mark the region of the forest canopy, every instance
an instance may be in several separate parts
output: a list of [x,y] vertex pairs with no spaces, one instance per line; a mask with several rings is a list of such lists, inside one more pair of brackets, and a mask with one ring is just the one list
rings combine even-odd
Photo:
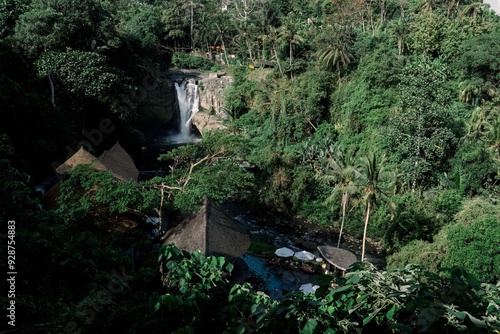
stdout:
[[[373,324],[380,332],[465,332],[499,329],[500,229],[500,17],[480,0],[315,0],[147,1],[125,0],[1,0],[0,9],[0,220],[16,222],[18,280],[17,300],[20,332],[159,332],[163,327],[172,332],[198,332],[210,324],[222,332],[310,332],[368,332]],[[158,227],[117,232],[123,217],[139,225],[155,216],[175,223],[197,210],[205,196],[216,202],[239,201],[253,207],[301,219],[333,232],[341,245],[343,232],[362,240],[361,259],[368,239],[387,257],[387,271],[379,271],[366,263],[357,263],[335,289],[328,289],[332,277],[326,277],[317,295],[290,294],[277,303],[248,284],[232,286],[226,279],[233,268],[225,260],[182,252],[174,248],[157,249]],[[118,141],[137,160],[152,129],[172,122],[174,100],[167,75],[173,66],[228,74],[234,81],[224,92],[225,130],[209,132],[199,143],[161,152],[154,163],[166,172],[139,182],[119,182],[110,174],[82,164],[60,180],[59,209],[44,208],[33,188],[54,178],[56,167],[82,145],[96,157]],[[139,260],[130,259],[131,246]]]

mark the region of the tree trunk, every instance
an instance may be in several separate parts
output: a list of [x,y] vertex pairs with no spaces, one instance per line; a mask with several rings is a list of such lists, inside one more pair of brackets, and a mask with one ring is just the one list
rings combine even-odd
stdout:
[[246,43],[249,55],[250,58],[253,63],[253,59],[254,60],[252,51],[251,44],[248,38],[245,38]]
[[342,197],[342,217],[341,226],[339,234],[338,244],[337,248],[340,248],[341,239],[344,225],[345,216],[345,212],[348,200],[348,194],[349,193],[345,192]]
[[277,61],[278,67],[282,77],[284,76],[283,72],[279,59],[275,46],[273,46],[273,50]]
[[385,4],[385,2],[386,1],[382,0],[380,6],[380,21],[381,23],[385,22],[386,18],[386,12],[387,10]]
[[161,234],[162,226],[162,213],[164,201],[165,189],[165,185],[162,181],[161,186],[161,197],[159,209],[157,210],[159,221],[159,226],[157,226],[157,232],[156,236],[158,236]]
[[47,74],[50,85],[51,91],[51,102],[55,108],[56,105],[55,102],[55,91],[53,82],[51,76],[51,72],[49,68],[47,66]]
[[229,61],[226,50],[222,35],[221,36],[221,41],[224,55],[226,60],[226,64],[229,65]]
[[193,43],[193,37],[194,19],[194,3],[191,2],[191,14],[190,31],[190,42],[192,50],[194,48]]
[[371,212],[371,207],[372,203],[370,202],[368,202],[366,207],[365,216],[365,221],[363,237],[362,244],[362,254],[361,261],[364,261],[365,253],[365,246],[366,242],[367,230],[369,220]]
[[44,56],[45,65],[47,70],[47,76],[49,81],[51,92],[51,102],[54,107],[56,107],[55,100],[55,91],[53,81],[51,76],[51,72],[46,56]]

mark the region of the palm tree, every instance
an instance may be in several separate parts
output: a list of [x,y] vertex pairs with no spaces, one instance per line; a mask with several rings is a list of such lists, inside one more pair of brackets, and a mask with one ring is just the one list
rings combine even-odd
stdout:
[[485,108],[480,107],[476,107],[469,119],[465,122],[466,128],[466,134],[464,138],[470,141],[474,141],[480,138],[484,127],[484,124],[487,120],[489,110]]
[[408,35],[409,34],[408,23],[407,19],[401,18],[397,21],[394,21],[393,25],[392,26],[393,30],[393,34],[397,37],[398,41],[398,55],[402,55],[404,51],[405,44],[405,39]]
[[469,23],[472,24],[476,24],[477,22],[477,17],[481,15],[484,11],[484,7],[485,5],[481,2],[475,2],[468,5],[462,10],[461,15],[463,17],[469,17]]
[[184,9],[188,9],[189,10],[190,20],[190,44],[191,48],[194,48],[193,41],[194,30],[195,8],[205,7],[202,3],[197,3],[193,0],[191,0],[187,2],[183,2],[182,6],[180,6]]
[[319,61],[328,67],[329,66],[334,66],[337,70],[339,79],[340,81],[340,73],[342,68],[346,68],[352,61],[354,58],[350,52],[348,48],[351,43],[352,45],[352,38],[348,32],[338,32],[331,45],[319,50],[318,55]]
[[345,219],[345,215],[347,207],[350,201],[351,196],[358,192],[358,188],[354,181],[358,176],[359,174],[355,168],[355,154],[351,152],[346,152],[341,149],[334,150],[334,156],[329,158],[328,163],[329,173],[320,178],[330,183],[332,181],[336,183],[332,189],[332,193],[326,201],[326,203],[330,203],[337,198],[340,193],[342,197],[341,206],[342,217],[337,248],[340,247],[341,240]]
[[270,26],[269,28],[269,32],[270,33],[259,36],[262,40],[264,45],[267,43],[271,43],[271,49],[274,54],[281,76],[283,77],[283,72],[279,58],[278,53],[276,49],[276,45],[278,42],[279,37],[277,28]]
[[385,179],[387,174],[384,168],[384,156],[379,161],[373,153],[361,159],[358,171],[360,172],[359,185],[363,190],[362,191],[361,203],[365,204],[364,229],[362,245],[362,256],[361,261],[364,261],[365,253],[365,248],[368,224],[373,207],[377,204],[378,200],[387,199],[384,188],[382,187],[381,182]]
[[304,39],[301,33],[299,24],[298,23],[298,19],[293,12],[290,12],[284,19],[281,26],[278,30],[278,36],[282,41],[287,43],[289,48],[289,58],[290,67],[292,66],[293,56],[293,49],[294,45],[298,45],[302,43]]
[[500,118],[498,118],[491,122],[484,122],[485,130],[483,134],[483,140],[487,143],[489,150],[493,151],[494,158],[498,160],[500,157]]

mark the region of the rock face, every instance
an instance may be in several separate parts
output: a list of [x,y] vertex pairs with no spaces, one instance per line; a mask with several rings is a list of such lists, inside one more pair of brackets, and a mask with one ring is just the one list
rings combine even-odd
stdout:
[[224,101],[224,92],[226,88],[230,86],[233,80],[224,73],[211,73],[207,76],[203,76],[199,81],[200,93],[200,107],[207,112],[214,114],[223,120],[230,120],[230,116],[225,110],[223,105]]
[[224,73],[211,73],[207,75],[201,75],[198,84],[200,90],[199,94],[200,100],[200,107],[201,111],[196,114],[193,119],[193,124],[195,125],[202,135],[209,130],[226,128],[222,121],[231,119],[230,115],[224,110],[224,92],[233,82],[232,78]]
[[196,113],[192,120],[193,124],[202,135],[210,130],[217,129],[223,129],[227,127],[222,123],[232,117],[225,111],[224,104],[225,97],[224,94],[225,90],[233,83],[233,78],[221,72],[216,72],[207,74],[194,70],[188,70],[172,69],[167,75],[170,81],[180,82],[188,78],[195,79],[199,89],[200,112]]
[[198,111],[193,118],[192,122],[196,127],[202,136],[208,131],[218,129],[224,129],[227,127],[223,123],[220,118],[214,115],[209,114],[203,111]]

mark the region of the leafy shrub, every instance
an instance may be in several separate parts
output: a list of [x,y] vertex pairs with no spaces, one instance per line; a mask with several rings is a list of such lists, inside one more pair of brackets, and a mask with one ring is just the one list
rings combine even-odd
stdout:
[[[316,224],[324,226],[331,226],[334,218],[338,218],[338,208],[332,213],[329,212],[332,211],[325,207],[323,201],[314,200],[303,203],[299,209],[298,213],[302,216],[307,217],[307,219]],[[340,224],[337,224],[333,227],[340,228]]]
[[233,269],[223,258],[205,257],[198,252],[191,254],[180,251],[171,245],[161,249],[159,261],[162,262],[164,290],[154,303],[155,319],[149,322],[161,325],[162,330],[192,332],[209,326],[213,332],[238,333],[250,332],[269,333],[353,333],[362,331],[373,332],[432,332],[460,332],[477,333],[498,327],[500,312],[500,286],[485,283],[481,284],[471,275],[464,271],[456,268],[438,275],[422,267],[413,265],[400,269],[379,272],[372,264],[359,262],[353,265],[346,274],[332,286],[332,277],[327,275],[320,276],[316,282],[320,287],[315,294],[304,294],[298,291],[287,293],[280,301],[273,301],[266,294],[254,290],[249,283],[230,285],[224,275]]
[[385,245],[393,251],[397,250],[412,241],[420,239],[422,240],[431,241],[434,234],[438,227],[435,217],[435,213],[429,201],[415,193],[409,192],[401,195],[394,195],[391,199],[397,207],[397,211],[393,220],[386,225],[384,239]]
[[472,273],[484,282],[497,282],[500,278],[500,247],[498,241],[500,237],[500,226],[499,222],[500,212],[499,206],[483,198],[474,198],[463,202],[463,209],[455,215],[455,222],[449,224],[442,228],[434,237],[434,242],[430,242],[418,240],[410,243],[388,258],[388,267],[393,268],[413,263],[425,265],[432,269],[448,268],[454,266],[462,266]]
[[455,221],[460,224],[468,225],[477,220],[483,219],[489,216],[493,216],[500,217],[500,206],[492,201],[482,197],[478,197],[470,199],[463,202],[463,209],[454,216]]
[[409,264],[418,264],[426,267],[433,271],[437,271],[441,266],[442,260],[445,254],[446,250],[444,243],[441,243],[437,241],[431,242],[420,240],[413,240],[402,248],[397,252],[387,257],[387,268],[394,269],[399,267],[403,267]]
[[179,68],[194,69],[207,70],[207,71],[212,69],[215,63],[210,59],[185,53],[186,52],[179,52],[172,57],[172,61],[173,65]]
[[444,256],[443,266],[459,266],[465,268],[477,277],[480,281],[495,283],[500,280],[500,223],[499,216],[487,216],[487,217],[475,220],[470,225],[456,225],[452,227],[448,233],[448,245],[445,257]]
[[434,200],[433,205],[437,212],[441,214],[445,215],[445,220],[450,221],[457,212],[460,211],[463,197],[461,193],[457,190],[449,189],[451,190],[444,190],[440,191],[436,199]]
[[459,189],[469,195],[475,195],[483,193],[493,182],[491,181],[498,171],[494,161],[480,141],[476,141],[473,143],[465,143],[461,145],[453,160],[453,169],[450,178],[455,188]]
[[251,102],[255,94],[256,88],[256,83],[253,81],[248,79],[248,69],[245,67],[233,67],[232,70],[233,80],[234,80],[230,87],[226,90],[224,95],[225,99],[225,107],[230,113],[233,118],[236,119],[248,112],[250,110]]
[[158,261],[164,274],[162,277],[163,287],[162,295],[154,302],[154,312],[162,315],[158,319],[163,330],[168,328],[168,332],[179,330],[191,332],[198,327],[199,331],[209,325],[213,329],[215,316],[223,305],[226,298],[228,285],[227,274],[232,271],[233,265],[223,257],[206,257],[198,251],[191,254],[180,250],[171,245],[161,247]]

